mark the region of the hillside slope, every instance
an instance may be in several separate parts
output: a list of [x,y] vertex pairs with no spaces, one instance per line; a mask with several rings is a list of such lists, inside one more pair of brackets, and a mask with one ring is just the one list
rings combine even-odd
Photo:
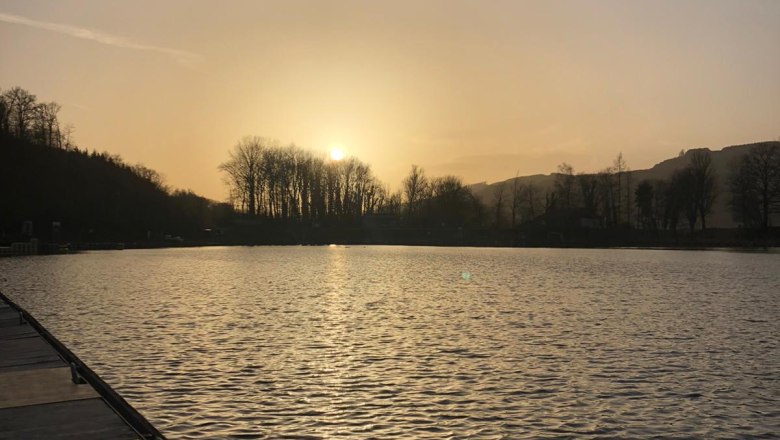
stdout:
[[[717,176],[718,195],[711,215],[708,219],[708,226],[718,228],[732,228],[737,226],[729,209],[730,192],[730,182],[732,171],[749,149],[762,143],[753,143],[726,147],[720,150],[712,151],[706,148],[703,149],[711,152],[712,166]],[[507,189],[511,188],[515,180],[524,185],[533,184],[542,196],[553,189],[555,180],[555,173],[546,175],[523,176],[489,184],[483,183],[471,185],[472,192],[486,205],[491,206],[494,202],[494,194],[498,185],[505,184]],[[649,169],[629,171],[632,190],[639,183],[645,180],[669,180],[674,172],[688,165],[695,149],[687,150],[684,155],[662,161]],[[777,140],[768,143],[780,144]]]
[[[188,192],[169,193],[159,182],[143,174],[152,171],[142,167],[125,165],[117,156],[42,146],[7,136],[0,139],[0,243],[23,240],[32,236],[45,241],[73,241],[78,242],[160,240],[166,235],[193,235],[202,228],[213,226],[214,220],[211,211],[218,205]],[[24,222],[32,226],[32,234],[22,231]]]

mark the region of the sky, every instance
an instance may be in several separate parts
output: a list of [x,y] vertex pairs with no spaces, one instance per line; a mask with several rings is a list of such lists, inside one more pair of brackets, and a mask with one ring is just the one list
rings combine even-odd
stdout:
[[0,4],[0,88],[23,87],[43,100],[61,103],[60,121],[75,125],[74,138],[78,146],[119,154],[129,163],[141,163],[162,173],[171,187],[191,190],[218,201],[228,195],[218,168],[241,137],[257,135],[304,147],[324,156],[334,144],[371,165],[376,176],[395,190],[414,163],[424,168],[428,175],[456,174],[468,183],[501,181],[514,176],[554,172],[561,162],[571,163],[577,171],[591,172],[606,168],[621,151],[631,169],[647,168],[688,148],[720,147],[780,138],[780,0],[537,1],[325,1],[201,1],[3,0]]

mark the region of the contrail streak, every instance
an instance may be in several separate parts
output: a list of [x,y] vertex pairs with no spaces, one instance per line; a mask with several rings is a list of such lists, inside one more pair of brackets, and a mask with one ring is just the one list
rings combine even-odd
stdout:
[[39,21],[16,15],[4,13],[0,12],[0,22],[13,23],[54,32],[78,38],[94,41],[103,44],[128,49],[157,52],[167,55],[182,64],[188,66],[193,66],[203,60],[203,56],[199,54],[191,52],[169,48],[149,45],[139,43],[120,37],[79,27],[56,23]]

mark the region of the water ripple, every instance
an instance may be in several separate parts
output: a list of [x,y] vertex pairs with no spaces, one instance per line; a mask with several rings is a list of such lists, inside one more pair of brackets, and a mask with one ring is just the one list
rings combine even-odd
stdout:
[[476,249],[387,247],[261,247],[119,251],[0,260],[5,292],[31,311],[171,439],[364,438],[772,438],[780,431],[780,297],[780,254],[614,250]]

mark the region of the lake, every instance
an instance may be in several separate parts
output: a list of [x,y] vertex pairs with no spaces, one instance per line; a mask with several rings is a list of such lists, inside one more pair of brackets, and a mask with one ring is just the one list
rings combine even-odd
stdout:
[[169,438],[633,438],[663,437],[736,438],[774,437],[780,430],[780,254],[711,251],[441,248],[437,247],[240,247],[107,251],[67,255],[0,259],[0,287],[97,372]]

